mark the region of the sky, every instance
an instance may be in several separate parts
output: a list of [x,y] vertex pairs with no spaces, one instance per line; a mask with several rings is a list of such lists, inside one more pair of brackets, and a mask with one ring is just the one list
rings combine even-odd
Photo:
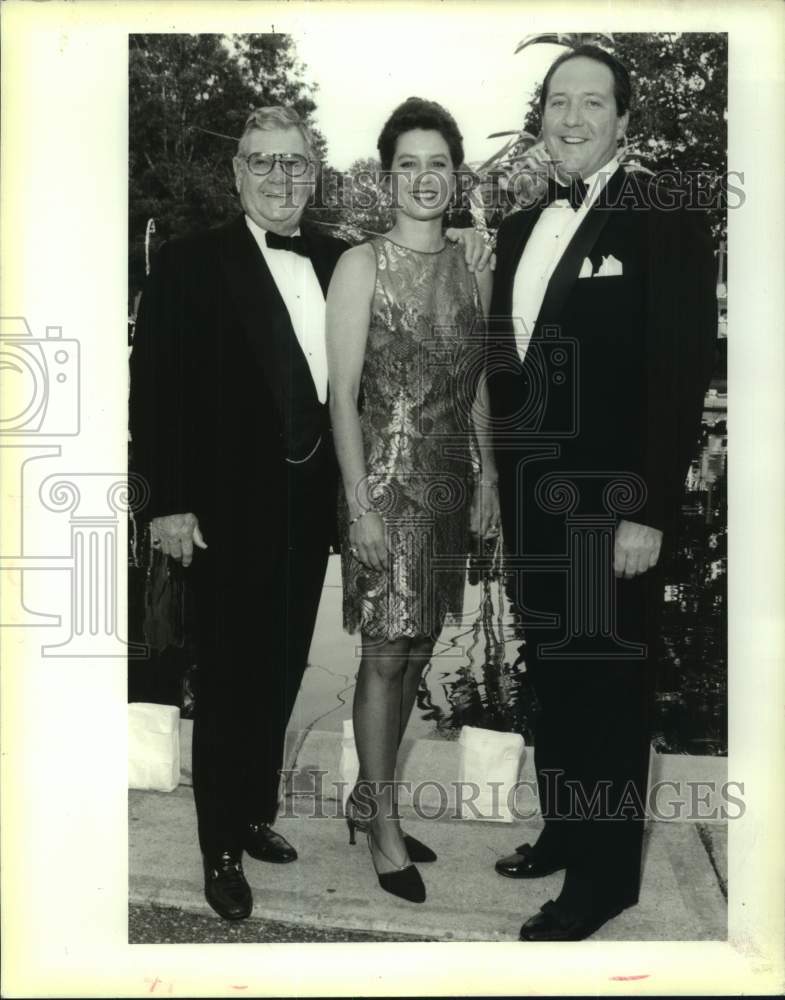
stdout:
[[411,95],[439,101],[453,114],[463,134],[467,162],[482,160],[494,152],[504,140],[487,140],[489,133],[521,127],[528,100],[553,59],[565,48],[543,43],[514,56],[515,45],[530,32],[523,12],[516,18],[514,6],[484,14],[479,8],[436,19],[420,15],[415,7],[385,18],[381,5],[373,13],[365,12],[350,23],[345,14],[333,21],[321,19],[313,30],[304,29],[291,31],[300,58],[307,66],[305,78],[319,85],[315,122],[328,141],[328,161],[339,170],[346,169],[355,159],[376,156],[376,142],[383,123],[395,106]]

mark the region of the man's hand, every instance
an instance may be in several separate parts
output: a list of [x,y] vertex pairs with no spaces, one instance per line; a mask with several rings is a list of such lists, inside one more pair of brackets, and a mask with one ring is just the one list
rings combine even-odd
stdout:
[[496,486],[488,483],[478,483],[474,491],[470,515],[470,532],[481,538],[493,537],[498,536],[500,517],[498,490]]
[[642,574],[656,565],[659,558],[663,535],[659,529],[621,519],[615,533],[614,564],[615,576],[629,579]]
[[461,244],[464,250],[466,263],[470,272],[483,271],[490,260],[490,269],[495,270],[496,258],[491,247],[487,244],[482,235],[478,230],[471,228],[458,229],[454,228],[448,228],[445,233],[445,237],[452,242]]
[[194,544],[203,549],[208,548],[202,536],[196,516],[191,513],[161,516],[151,520],[151,533],[152,545],[178,561],[182,560],[183,567],[189,566],[192,561]]

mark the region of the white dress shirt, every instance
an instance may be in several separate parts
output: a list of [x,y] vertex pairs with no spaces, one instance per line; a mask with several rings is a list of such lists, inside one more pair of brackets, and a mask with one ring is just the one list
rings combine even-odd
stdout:
[[319,401],[323,403],[327,400],[327,363],[325,322],[326,318],[324,294],[309,258],[288,250],[272,249],[266,245],[266,231],[246,214],[246,223],[262,253],[286,307],[296,336],[306,358],[316,389]]
[[518,354],[523,360],[543,302],[549,281],[563,254],[597,197],[619,165],[618,160],[613,158],[590,177],[585,178],[587,193],[582,205],[575,211],[566,199],[557,199],[543,210],[528,239],[517,268],[513,285],[513,326]]

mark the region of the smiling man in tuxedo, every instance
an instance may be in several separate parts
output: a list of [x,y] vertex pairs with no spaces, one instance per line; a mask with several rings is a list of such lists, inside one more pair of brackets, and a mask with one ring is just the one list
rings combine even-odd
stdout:
[[[317,167],[312,133],[291,108],[260,108],[249,116],[232,166],[243,213],[226,225],[162,245],[139,307],[131,359],[130,413],[132,468],[147,481],[150,497],[142,516],[150,519],[153,544],[186,567],[197,629],[198,673],[193,739],[193,784],[208,903],[225,919],[243,919],[252,911],[252,895],[242,867],[243,850],[258,860],[281,864],[296,860],[297,852],[272,826],[276,815],[286,729],[307,663],[335,522],[338,489],[337,468],[329,423],[324,299],[337,259],[349,246],[301,220],[315,187]],[[447,237],[462,241],[468,266],[484,266],[490,254],[483,241],[453,229]]]
[[264,108],[249,116],[232,166],[243,213],[220,228],[163,244],[142,298],[133,346],[130,408],[133,466],[147,481],[151,495],[146,511],[155,545],[187,567],[198,627],[199,672],[193,741],[193,781],[208,903],[225,919],[249,916],[253,899],[242,868],[242,852],[271,863],[295,861],[297,852],[272,826],[276,815],[285,731],[307,661],[333,532],[337,471],[328,419],[324,300],[333,267],[347,245],[300,221],[315,184],[316,168],[313,137],[298,115],[288,108]]
[[541,97],[544,149],[557,169],[542,203],[509,216],[499,229],[488,351],[488,381],[494,421],[503,527],[525,639],[525,658],[540,707],[534,745],[544,829],[534,846],[525,843],[495,865],[499,875],[526,880],[565,871],[562,892],[522,926],[521,941],[579,940],[639,899],[658,614],[663,594],[662,551],[672,541],[685,476],[699,430],[703,397],[709,381],[716,335],[716,278],[712,247],[703,214],[663,194],[653,177],[626,171],[617,158],[630,118],[631,86],[626,67],[599,47],[582,46],[558,58],[545,77]]

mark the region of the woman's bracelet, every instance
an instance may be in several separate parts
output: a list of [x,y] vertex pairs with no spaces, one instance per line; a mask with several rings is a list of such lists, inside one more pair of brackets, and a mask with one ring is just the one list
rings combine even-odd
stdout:
[[374,508],[370,508],[362,511],[356,516],[352,518],[348,521],[348,525],[351,526],[358,522],[362,517],[368,514],[373,513],[379,513]]
[[489,487],[491,488],[498,489],[498,481],[493,481],[480,479],[478,482],[479,486]]

